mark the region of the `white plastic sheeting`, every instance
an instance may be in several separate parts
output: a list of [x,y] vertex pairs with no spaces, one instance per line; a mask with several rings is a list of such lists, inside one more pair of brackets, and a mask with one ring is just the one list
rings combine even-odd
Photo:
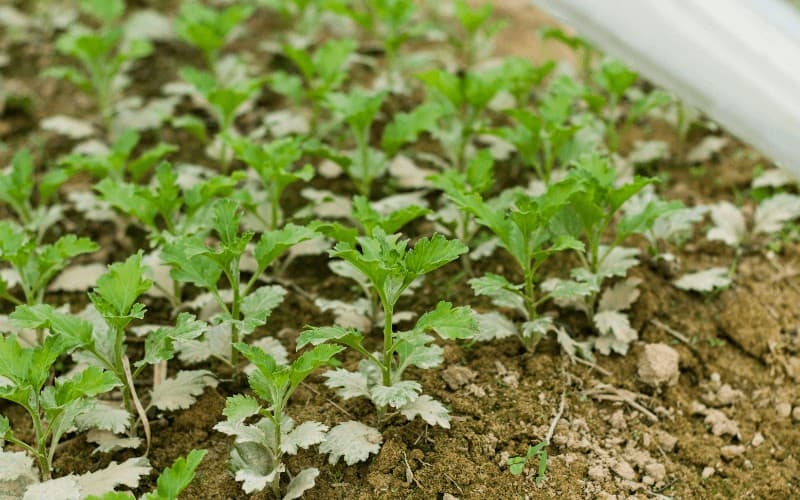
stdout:
[[562,22],[570,26],[604,50],[623,61],[655,83],[671,91],[688,103],[700,109],[740,138],[800,177],[800,11],[782,0],[530,0]]

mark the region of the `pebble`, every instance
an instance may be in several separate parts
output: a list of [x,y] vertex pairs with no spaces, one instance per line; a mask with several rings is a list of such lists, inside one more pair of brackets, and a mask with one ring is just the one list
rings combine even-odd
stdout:
[[775,409],[778,416],[782,418],[787,418],[791,415],[792,411],[792,407],[790,403],[785,402],[781,402],[776,404]]
[[730,406],[745,395],[741,391],[733,389],[729,384],[723,384],[719,389],[716,395],[716,399],[718,404],[724,406]]
[[597,465],[589,467],[588,472],[588,477],[595,481],[601,481],[605,480],[608,476],[608,470],[605,466],[601,465]]
[[645,466],[645,471],[647,475],[651,477],[657,481],[663,480],[666,476],[666,469],[664,465],[659,463],[652,463]]
[[611,416],[609,422],[613,428],[619,430],[623,430],[627,429],[627,424],[625,419],[623,410],[620,409],[614,412]]
[[636,474],[634,470],[628,462],[623,460],[619,460],[613,467],[613,471],[620,477],[627,480],[632,481],[636,480]]
[[764,443],[765,439],[762,433],[760,432],[756,432],[753,437],[751,441],[751,444],[753,447],[757,447]]
[[707,479],[714,475],[715,471],[714,467],[706,466],[703,470],[701,474],[701,478],[703,479]]
[[793,420],[797,422],[800,422],[800,406],[797,406],[793,408],[791,415]]
[[666,452],[670,452],[674,451],[678,441],[678,439],[672,435],[664,431],[658,430],[660,431],[656,431],[656,439],[662,449]]
[[668,345],[667,344],[647,344],[638,359],[638,374],[641,380],[645,383],[652,386],[657,387],[661,385],[675,385],[678,381],[680,373],[679,368],[679,355],[677,351]]
[[441,373],[442,378],[451,390],[457,390],[471,382],[477,375],[477,373],[469,368],[464,366],[452,365]]
[[727,460],[731,460],[743,454],[745,450],[745,446],[741,445],[727,445],[720,448],[720,453],[723,458]]

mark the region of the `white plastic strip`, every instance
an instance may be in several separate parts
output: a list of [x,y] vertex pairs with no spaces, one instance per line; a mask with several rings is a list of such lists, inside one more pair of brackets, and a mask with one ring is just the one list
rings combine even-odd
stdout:
[[781,0],[530,0],[614,56],[619,58],[652,81],[671,91],[687,102],[703,111],[730,131],[800,177],[800,12]]

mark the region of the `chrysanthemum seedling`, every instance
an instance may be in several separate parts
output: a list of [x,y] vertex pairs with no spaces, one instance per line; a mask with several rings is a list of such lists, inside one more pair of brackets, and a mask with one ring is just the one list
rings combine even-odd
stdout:
[[220,11],[196,1],[186,1],[181,4],[179,13],[175,23],[175,30],[179,37],[199,49],[203,54],[209,69],[216,74],[221,51],[232,36],[236,28],[252,14],[253,8],[245,4],[234,4]]
[[465,67],[470,68],[482,58],[492,52],[492,40],[495,34],[505,26],[505,22],[493,19],[494,10],[492,2],[487,2],[481,5],[473,7],[465,0],[456,0],[454,4],[454,17],[458,24],[457,29],[448,34],[448,40],[460,56]]
[[129,179],[135,182],[140,181],[151,169],[168,155],[178,150],[177,146],[165,143],[160,143],[144,151],[137,157],[133,158],[133,153],[140,140],[139,133],[129,128],[121,134],[113,143],[107,153],[87,154],[72,153],[62,158],[59,162],[64,167],[79,171],[84,171],[99,179],[106,179],[117,183]]
[[[254,170],[266,191],[266,199],[254,199],[242,200],[248,211],[261,221],[267,230],[278,230],[284,220],[284,214],[280,204],[281,197],[288,186],[296,182],[302,181],[307,182],[311,180],[314,174],[314,168],[308,164],[296,169],[295,165],[303,154],[302,140],[295,137],[288,137],[266,144],[258,145],[246,138],[230,138],[226,139],[230,144],[236,157]],[[251,199],[252,193],[247,193],[247,197]],[[262,209],[265,205],[267,210]]]
[[627,110],[624,118],[621,122],[618,107],[637,81],[638,75],[616,60],[610,59],[602,62],[598,70],[595,74],[595,83],[603,89],[603,93],[586,92],[584,98],[595,113],[602,118],[606,125],[606,136],[608,148],[612,152],[616,152],[619,147],[619,138],[625,130],[655,108],[669,104],[672,100],[672,96],[658,89],[648,93],[638,93]]
[[412,0],[371,0],[360,4],[356,3],[351,7],[337,10],[341,10],[367,32],[371,39],[382,45],[385,59],[385,71],[388,89],[393,90],[401,77],[401,67],[403,60],[400,56],[400,49],[412,39],[422,34],[427,27],[424,23],[415,18],[418,8],[416,2]]
[[[210,245],[198,236],[183,236],[165,245],[162,252],[162,259],[172,267],[171,276],[177,281],[194,284],[210,294],[221,311],[211,322],[230,332],[230,341],[225,343],[229,354],[217,352],[216,356],[234,366],[237,364],[237,352],[232,346],[266,322],[272,310],[280,304],[286,292],[282,287],[275,285],[255,287],[265,270],[292,246],[319,235],[312,227],[289,224],[280,229],[263,233],[253,249],[253,256],[256,262],[256,269],[249,280],[243,279],[241,263],[248,245],[255,235],[251,232],[240,232],[242,212],[236,202],[229,200],[218,200],[212,205],[211,224],[218,243]],[[229,290],[219,288],[220,279],[224,276]],[[228,299],[222,295],[230,294]]]
[[571,250],[581,252],[585,248],[581,242],[558,225],[557,221],[560,214],[570,206],[574,197],[581,189],[579,184],[572,179],[552,184],[542,196],[535,197],[519,192],[513,199],[513,204],[497,206],[486,202],[478,193],[467,191],[451,180],[446,193],[459,208],[473,215],[477,223],[486,227],[497,237],[499,244],[511,255],[522,271],[524,283],[518,284],[511,283],[503,276],[490,274],[469,281],[476,294],[489,296],[495,305],[512,309],[522,315],[525,320],[520,329],[513,330],[527,349],[532,351],[552,326],[551,318],[540,315],[538,307],[547,301],[580,292],[580,287],[565,287],[537,291],[537,286],[541,280],[540,270],[545,261],[555,254]]
[[[222,163],[223,171],[227,171],[231,160],[227,143],[223,138],[235,135],[234,122],[244,104],[253,99],[260,93],[264,82],[263,78],[248,79],[230,82],[223,82],[211,73],[189,67],[185,67],[180,70],[181,77],[193,86],[200,95],[204,98],[214,115],[218,128],[216,141],[218,146],[217,159]],[[178,117],[172,123],[177,126],[185,126],[194,131],[202,138],[207,138],[208,134],[203,123],[195,119],[184,117]]]
[[12,210],[26,230],[35,236],[36,242],[40,242],[50,227],[61,219],[62,209],[58,204],[50,205],[51,201],[55,196],[59,187],[71,176],[65,168],[51,168],[39,178],[35,176],[33,160],[28,150],[22,149],[15,154],[7,172],[0,174],[0,202],[4,203]]
[[683,208],[681,202],[651,203],[644,210],[621,217],[611,231],[612,224],[626,201],[657,180],[635,176],[631,182],[621,183],[608,159],[595,155],[586,155],[576,162],[567,179],[578,183],[580,187],[570,202],[570,209],[561,212],[557,224],[574,237],[582,237],[586,243],[584,251],[578,253],[582,266],[571,271],[572,280],[551,279],[542,285],[548,290],[575,287],[581,292],[562,297],[557,302],[575,307],[583,311],[592,322],[599,335],[594,341],[594,348],[605,355],[613,351],[624,355],[637,334],[622,311],[629,308],[638,296],[638,278],[622,281],[603,291],[603,285],[606,279],[614,277],[625,277],[629,269],[638,264],[638,249],[621,246],[633,234],[648,234],[658,219]]
[[[467,149],[475,135],[486,126],[484,113],[490,102],[507,84],[502,68],[495,68],[479,72],[469,71],[461,77],[439,69],[431,70],[417,75],[426,87],[427,100],[435,106],[436,114],[431,121],[432,126],[428,130],[441,144],[452,166],[462,172],[466,167]],[[412,128],[404,128],[411,133],[410,140],[416,137],[417,132]]]
[[[14,336],[0,337],[0,398],[21,405],[31,418],[33,429],[33,442],[29,444],[16,437],[11,428],[8,418],[0,415],[0,441],[5,440],[21,447],[35,457],[42,478],[46,480],[50,478],[54,456],[61,438],[75,427],[79,417],[93,410],[96,396],[121,385],[117,377],[111,372],[92,366],[71,377],[62,377],[50,382],[51,368],[59,357],[83,345],[87,339],[68,335],[51,335],[40,345],[30,348],[22,348]],[[107,424],[97,423],[101,427]]]
[[550,184],[554,169],[558,166],[565,166],[582,152],[589,152],[596,144],[581,144],[579,133],[582,126],[572,122],[577,113],[576,106],[583,89],[569,78],[563,77],[553,81],[537,102],[537,113],[522,107],[506,110],[506,114],[513,120],[511,125],[490,130],[514,146],[521,161],[526,167],[533,168],[540,180],[546,184]]
[[[248,377],[250,387],[266,407],[258,399],[243,395],[235,395],[228,398],[223,413],[227,418],[215,426],[216,430],[236,437],[231,453],[231,467],[237,481],[242,481],[242,489],[248,494],[263,490],[268,484],[276,498],[298,498],[308,489],[312,487],[319,470],[313,467],[302,470],[287,484],[285,496],[281,497],[281,479],[286,469],[283,458],[296,453],[301,448],[308,448],[323,441],[328,427],[321,423],[309,421],[296,425],[293,419],[287,415],[287,407],[291,396],[302,382],[317,368],[328,365],[332,359],[343,347],[328,345],[318,346],[302,355],[288,366],[281,365],[259,348],[235,343],[235,348],[243,354],[255,367]],[[254,416],[259,419],[248,423]]]
[[[393,234],[414,220],[428,213],[430,210],[414,205],[409,205],[383,214],[377,211],[364,196],[354,196],[352,206],[352,219],[357,227],[346,227],[338,223],[329,223],[320,227],[320,231],[338,241],[343,241],[353,245],[357,245],[357,236],[363,236],[372,237],[377,229],[386,234]],[[334,260],[329,263],[330,269],[336,274],[355,281],[366,297],[368,306],[365,314],[373,323],[379,319],[380,301],[375,289],[365,275],[346,260]]]
[[80,69],[69,66],[58,66],[45,69],[44,76],[59,78],[68,81],[95,98],[99,113],[106,130],[110,132],[114,111],[114,106],[127,83],[123,73],[130,64],[151,54],[153,49],[148,41],[138,39],[123,41],[123,30],[116,24],[125,11],[125,3],[119,0],[105,2],[95,1],[81,1],[82,10],[99,21],[101,26],[93,31],[81,26],[75,26],[56,40],[56,48],[60,53],[75,59],[82,65]]
[[[17,327],[50,330],[45,342],[52,338],[74,339],[77,347],[76,359],[107,371],[121,388],[125,411],[121,418],[113,408],[95,408],[88,422],[101,421],[107,417],[112,420],[102,424],[106,430],[119,433],[129,428],[131,415],[136,411],[142,420],[146,420],[145,409],[141,406],[134,381],[146,367],[174,358],[177,342],[196,339],[208,329],[208,325],[185,313],[179,316],[175,326],[156,329],[146,339],[144,357],[132,366],[127,353],[126,332],[132,322],[143,318],[146,311],[145,305],[137,301],[140,295],[149,289],[152,283],[144,277],[145,269],[141,262],[142,256],[138,253],[121,262],[109,266],[108,271],[97,280],[97,286],[88,294],[97,315],[89,320],[61,312],[48,305],[20,306],[9,316]],[[184,374],[191,372],[180,372],[175,379],[169,379],[153,392],[150,405],[163,409],[187,408],[193,401],[198,392],[188,386],[200,384],[201,389],[215,382],[208,372],[197,373],[195,378],[188,379]],[[176,404],[170,399],[176,393],[182,393],[180,404]]]
[[[54,277],[68,265],[73,258],[80,255],[97,251],[100,247],[87,238],[79,238],[74,235],[63,236],[51,244],[42,245],[15,223],[3,220],[0,224],[0,262],[7,262],[14,272],[14,281],[10,283],[0,276],[0,296],[16,304],[25,303],[29,305],[42,304],[47,287]],[[18,283],[23,292],[24,302],[10,294],[9,288]]]
[[330,110],[335,120],[346,123],[356,147],[354,151],[348,154],[342,167],[352,180],[361,195],[369,198],[373,182],[385,172],[388,166],[388,160],[383,151],[370,147],[369,140],[373,123],[386,97],[385,93],[379,93],[371,95],[360,89],[356,89],[348,93],[331,93],[327,95],[323,105]]
[[380,299],[384,314],[383,345],[380,353],[370,353],[362,344],[364,336],[355,329],[338,327],[307,327],[298,340],[298,346],[334,343],[349,347],[364,356],[356,373],[341,369],[328,373],[328,386],[336,388],[343,398],[364,396],[370,399],[378,409],[378,418],[382,423],[391,407],[409,419],[421,416],[427,423],[449,427],[449,414],[442,404],[425,395],[421,395],[421,384],[403,379],[404,371],[410,367],[430,368],[442,363],[442,348],[432,344],[431,331],[446,339],[470,339],[477,331],[477,324],[469,307],[453,308],[449,302],[440,302],[434,310],[422,315],[410,331],[394,331],[393,319],[396,304],[404,291],[418,278],[451,262],[467,251],[467,247],[458,241],[448,240],[440,235],[421,239],[409,250],[407,240],[400,240],[398,235],[386,235],[381,229],[375,229],[372,236],[357,237],[357,246],[347,242],[340,242],[330,251],[331,256],[340,257],[364,274]]
[[348,73],[347,61],[357,47],[356,41],[349,39],[330,40],[319,46],[310,53],[306,50],[292,47],[288,45],[284,47],[284,53],[293,62],[300,72],[300,76],[280,71],[271,72],[269,79],[269,84],[273,91],[288,97],[297,105],[307,105],[311,107],[311,117],[310,124],[312,134],[316,133],[319,120],[320,111],[329,93],[337,91],[345,81]]

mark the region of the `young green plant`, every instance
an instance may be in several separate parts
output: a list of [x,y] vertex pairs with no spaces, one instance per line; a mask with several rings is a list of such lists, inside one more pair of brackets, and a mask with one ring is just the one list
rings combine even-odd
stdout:
[[380,300],[384,315],[383,344],[380,352],[373,354],[363,346],[364,335],[353,328],[331,327],[307,327],[298,340],[298,348],[310,344],[334,343],[349,347],[364,356],[356,373],[341,369],[328,373],[327,385],[338,390],[343,398],[366,396],[377,406],[379,422],[384,423],[389,407],[410,419],[420,415],[427,423],[449,427],[449,414],[440,403],[425,395],[420,395],[422,387],[418,382],[403,379],[404,371],[411,366],[430,368],[442,363],[442,348],[431,344],[433,338],[428,334],[435,331],[440,337],[453,340],[471,338],[476,332],[478,326],[469,307],[454,308],[449,302],[439,302],[434,310],[422,315],[410,331],[394,331],[393,314],[401,294],[417,279],[456,259],[468,249],[463,243],[447,239],[440,234],[420,239],[412,248],[408,248],[408,240],[400,240],[398,235],[389,235],[376,227],[371,236],[356,237],[357,245],[347,242],[339,242],[330,252],[331,256],[343,259],[366,276]]
[[[289,399],[302,382],[317,368],[328,365],[336,354],[345,348],[332,345],[321,345],[303,354],[289,365],[281,365],[259,348],[239,343],[233,346],[256,367],[248,376],[249,385],[258,398],[238,394],[227,398],[223,413],[227,418],[214,427],[217,431],[237,437],[231,452],[231,467],[237,481],[241,481],[244,492],[249,494],[261,491],[269,485],[276,498],[299,498],[305,491],[313,486],[319,470],[313,467],[302,470],[293,477],[287,486],[285,496],[281,497],[281,479],[285,471],[284,456],[295,454],[301,448],[308,448],[323,441],[328,427],[318,422],[306,421],[299,425],[286,413]],[[255,417],[259,418],[251,423],[246,422]]]
[[30,444],[15,436],[7,417],[0,415],[0,441],[4,440],[19,446],[35,457],[42,479],[48,480],[51,476],[54,455],[63,436],[74,428],[79,417],[93,410],[97,396],[118,387],[121,383],[114,374],[97,367],[88,367],[73,377],[50,378],[53,366],[59,358],[82,345],[83,339],[65,335],[50,335],[42,344],[29,348],[22,348],[14,335],[4,337],[0,336],[0,399],[22,406],[31,419],[34,440]]
[[66,168],[50,168],[40,178],[36,179],[33,159],[27,149],[22,149],[15,154],[11,161],[10,167],[6,173],[0,174],[0,201],[6,204],[17,217],[18,221],[24,226],[25,230],[34,235],[36,243],[41,243],[48,229],[54,224],[60,220],[63,210],[60,204],[50,204],[55,197],[59,188],[71,175]]
[[[244,337],[266,322],[272,310],[281,303],[286,292],[281,286],[274,285],[255,287],[266,269],[293,245],[319,236],[313,227],[288,224],[279,229],[262,233],[252,252],[257,266],[250,279],[243,278],[241,266],[243,256],[254,236],[253,232],[240,232],[242,213],[237,203],[231,200],[218,200],[213,203],[210,224],[219,243],[210,245],[197,235],[180,237],[165,245],[162,252],[162,259],[172,267],[171,276],[177,281],[190,283],[210,293],[221,312],[211,321],[216,325],[221,325],[230,332],[230,341],[226,343],[230,354],[216,353],[218,358],[236,368],[238,351],[232,347]],[[220,289],[219,282],[224,275],[229,290]]]
[[525,320],[520,329],[512,329],[526,348],[532,351],[552,327],[552,319],[539,313],[538,307],[549,300],[576,293],[574,288],[562,287],[547,291],[537,289],[541,280],[540,269],[549,258],[558,253],[566,251],[582,251],[584,247],[580,241],[562,229],[556,222],[560,213],[568,209],[580,186],[572,180],[551,184],[543,195],[533,197],[524,193],[517,193],[511,206],[495,206],[484,201],[478,193],[466,191],[456,178],[441,177],[443,182],[448,182],[445,192],[459,208],[473,215],[477,223],[489,229],[497,238],[500,246],[509,253],[522,271],[523,283],[519,284],[512,283],[502,276],[491,273],[469,280],[475,294],[489,296],[495,305],[513,310],[522,315]]
[[194,46],[203,53],[208,69],[216,75],[221,51],[230,40],[236,30],[253,12],[253,8],[242,3],[235,3],[221,10],[217,10],[196,1],[186,1],[181,4],[178,16],[175,21],[175,31],[181,39]]
[[106,2],[94,0],[85,0],[80,3],[81,10],[99,22],[100,26],[92,31],[79,25],[72,28],[56,40],[56,48],[59,53],[76,59],[80,64],[80,68],[69,66],[57,66],[46,69],[42,75],[67,80],[84,92],[94,97],[103,124],[107,132],[111,131],[115,105],[127,82],[123,75],[130,64],[151,54],[154,47],[147,41],[139,39],[124,40],[123,31],[118,22],[126,9],[123,0],[110,0]]

